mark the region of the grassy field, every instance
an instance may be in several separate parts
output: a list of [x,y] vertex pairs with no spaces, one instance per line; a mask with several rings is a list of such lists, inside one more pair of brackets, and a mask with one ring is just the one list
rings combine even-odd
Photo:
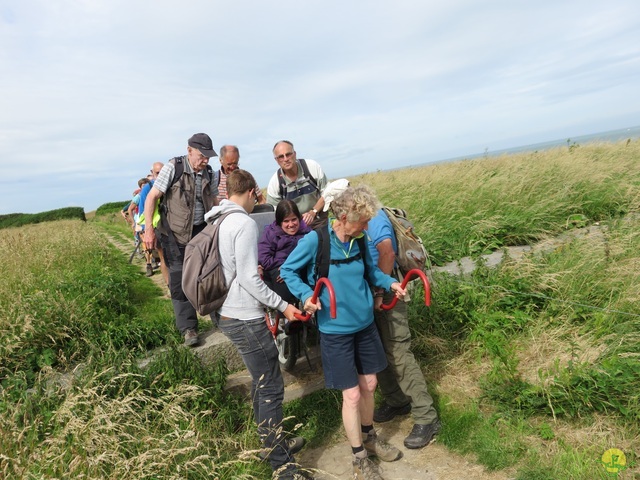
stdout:
[[[415,352],[430,382],[444,426],[439,441],[456,451],[470,454],[489,469],[508,469],[517,480],[610,478],[600,460],[604,452],[613,447],[625,452],[628,469],[617,474],[617,478],[640,478],[636,466],[640,442],[640,285],[639,272],[640,142],[596,144],[363,175],[351,180],[373,185],[385,204],[407,209],[437,266],[469,255],[473,257],[507,246],[536,243],[586,226],[598,235],[583,235],[517,261],[508,257],[496,268],[486,268],[479,259],[476,271],[463,277],[434,273],[432,308],[410,305]],[[169,302],[160,298],[158,289],[105,240],[105,234],[128,237],[129,231],[117,213],[107,209],[88,221],[68,220],[4,229],[0,244],[9,254],[0,258],[0,472],[2,478],[267,478],[270,470],[254,455],[258,445],[249,405],[223,390],[227,372],[223,361],[213,366],[202,366],[192,352],[180,347]],[[286,430],[298,430],[317,445],[341,430],[337,392],[322,391],[286,405]],[[138,361],[150,348],[166,348],[147,369],[138,368]]]

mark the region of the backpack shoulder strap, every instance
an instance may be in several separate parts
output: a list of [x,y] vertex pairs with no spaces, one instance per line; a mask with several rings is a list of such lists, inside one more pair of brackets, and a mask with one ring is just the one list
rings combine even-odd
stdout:
[[318,247],[316,257],[314,276],[314,286],[319,278],[328,277],[330,262],[330,242],[328,225],[325,225],[314,229],[318,237]]
[[303,170],[303,175],[307,178],[309,179],[310,183],[314,186],[317,191],[318,189],[317,180],[312,176],[308,168],[308,167],[307,163],[305,159],[298,159]]
[[285,199],[285,195],[286,183],[283,176],[283,172],[281,168],[279,168],[277,172],[277,176],[279,185],[279,189],[280,197]]
[[[315,189],[319,190],[316,179],[309,171],[307,163],[305,159],[302,158],[297,160],[301,166],[304,178],[308,179]],[[277,172],[277,177],[278,179],[280,196],[285,199],[286,187],[286,182],[284,178],[282,169],[280,167]]]
[[356,239],[360,252],[354,256],[345,259],[331,260],[330,255],[331,240],[329,234],[328,225],[326,225],[314,229],[318,237],[318,245],[314,273],[314,286],[319,278],[328,277],[330,265],[336,265],[350,263],[353,261],[362,260],[364,267],[364,278],[368,281],[368,267],[365,256],[366,256],[365,250],[367,248],[366,238],[364,235]]
[[180,178],[184,172],[184,164],[182,158],[183,157],[175,157],[169,162],[173,161],[175,169],[174,176],[170,185],[169,184],[169,188],[175,184]]
[[369,270],[366,260],[366,255],[365,251],[368,247],[366,238],[366,234],[357,238],[357,241],[360,251],[364,267],[364,277],[367,282],[369,282],[368,278],[368,274]]

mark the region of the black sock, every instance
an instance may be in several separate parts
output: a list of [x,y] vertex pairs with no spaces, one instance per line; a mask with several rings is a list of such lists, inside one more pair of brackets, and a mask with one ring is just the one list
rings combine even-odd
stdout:
[[360,452],[364,451],[364,447],[365,446],[361,445],[358,447],[352,447],[352,453],[355,455]]
[[373,425],[369,425],[367,426],[361,425],[361,429],[362,433],[367,434],[368,434],[374,430],[374,429]]

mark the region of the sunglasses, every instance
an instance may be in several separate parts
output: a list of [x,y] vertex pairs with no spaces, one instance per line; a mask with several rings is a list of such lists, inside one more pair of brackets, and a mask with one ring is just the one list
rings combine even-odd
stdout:
[[284,154],[279,155],[276,157],[275,158],[276,160],[281,161],[285,159],[286,158],[291,158],[294,154],[293,150],[292,152],[288,152]]

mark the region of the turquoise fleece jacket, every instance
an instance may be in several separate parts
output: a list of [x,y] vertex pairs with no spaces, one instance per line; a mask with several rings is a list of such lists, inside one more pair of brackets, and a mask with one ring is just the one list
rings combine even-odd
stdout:
[[[331,319],[329,297],[326,287],[322,288],[320,298],[322,308],[317,315],[319,331],[326,334],[353,334],[367,327],[374,321],[373,310],[373,298],[369,285],[364,277],[364,265],[362,261],[354,261],[350,263],[330,265],[328,277],[334,288],[336,298],[337,314],[336,319]],[[318,245],[318,237],[316,232],[312,231],[300,240],[297,246],[281,267],[280,274],[292,294],[303,301],[313,296],[313,290],[299,275],[303,274],[306,281],[312,283]],[[337,237],[331,226],[329,226],[329,236],[331,240],[330,255],[332,259],[340,259],[352,257],[359,253],[359,246],[354,238],[346,247]],[[369,252],[366,248],[364,253],[368,268],[369,284],[389,290],[396,279],[385,274],[373,263]]]

